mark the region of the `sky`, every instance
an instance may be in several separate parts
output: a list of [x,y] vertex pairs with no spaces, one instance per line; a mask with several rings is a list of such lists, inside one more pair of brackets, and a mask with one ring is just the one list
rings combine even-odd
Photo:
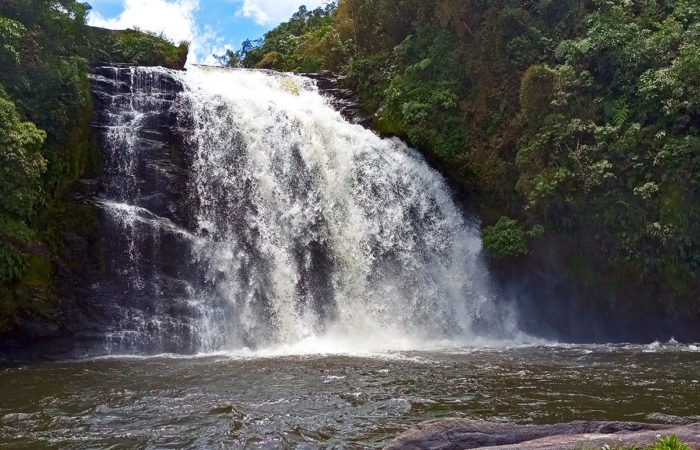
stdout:
[[227,49],[238,50],[245,39],[257,39],[280,23],[289,19],[302,3],[310,9],[326,4],[326,0],[86,0],[93,7],[87,19],[90,25],[113,29],[137,28],[163,34],[176,43],[185,40],[191,42],[188,64],[217,64],[212,55],[223,55]]

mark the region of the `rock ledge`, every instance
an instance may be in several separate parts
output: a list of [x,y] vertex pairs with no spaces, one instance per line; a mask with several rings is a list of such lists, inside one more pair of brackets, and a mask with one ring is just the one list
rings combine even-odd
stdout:
[[631,422],[575,422],[564,424],[537,426],[529,426],[479,421],[464,419],[442,419],[422,423],[404,433],[388,445],[385,449],[437,449],[441,450],[472,449],[529,450],[542,449],[560,450],[571,449],[598,449],[605,445],[616,446],[649,445],[654,443],[659,435],[664,436],[676,435],[692,449],[700,449],[700,423],[685,426],[644,424]]

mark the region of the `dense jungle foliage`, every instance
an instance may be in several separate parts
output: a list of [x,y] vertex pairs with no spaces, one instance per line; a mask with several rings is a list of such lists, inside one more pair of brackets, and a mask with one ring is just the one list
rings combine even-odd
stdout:
[[23,317],[50,318],[55,296],[50,282],[56,270],[55,256],[59,251],[63,232],[79,233],[91,224],[90,210],[79,206],[68,197],[76,180],[99,167],[99,155],[91,141],[92,108],[88,78],[88,64],[97,61],[115,61],[183,67],[187,53],[187,43],[178,47],[160,37],[137,31],[115,32],[90,28],[85,23],[89,5],[72,0],[3,0],[0,4],[0,141],[0,331],[10,328]]
[[[374,115],[378,131],[405,137],[472,193],[485,220],[484,244],[494,258],[508,261],[520,255],[549,255],[556,246],[556,262],[584,285],[598,285],[613,293],[634,286],[668,311],[699,314],[700,300],[700,4],[693,0],[341,0],[337,4],[313,10],[303,9],[259,41],[247,41],[242,50],[222,56],[223,64],[303,72],[326,69],[347,75],[344,82],[358,93],[366,112]],[[99,157],[90,139],[91,103],[86,69],[90,63],[100,61],[183,67],[188,44],[176,46],[157,36],[135,30],[119,33],[85,26],[89,5],[73,0],[3,0],[0,4],[0,302],[0,331],[12,326],[22,317],[49,317],[52,303],[51,280],[55,273],[62,234],[88,229],[95,218],[69,198],[76,180],[99,168]]]
[[694,0],[384,0],[339,0],[337,6],[308,12],[304,7],[288,22],[267,34],[262,42],[249,43],[229,60],[230,64],[293,71],[331,70],[347,74],[346,84],[355,89],[368,113],[374,114],[378,131],[403,136],[443,167],[473,193],[485,220],[484,243],[494,259],[534,253],[558,241],[559,260],[566,261],[571,276],[586,284],[602,285],[611,292],[633,285],[646,287],[650,299],[675,299],[663,307],[672,310],[681,303],[697,315],[700,306],[700,3]]

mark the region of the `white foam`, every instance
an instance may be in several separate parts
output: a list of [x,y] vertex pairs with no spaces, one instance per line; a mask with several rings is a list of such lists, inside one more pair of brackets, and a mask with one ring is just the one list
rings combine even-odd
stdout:
[[[128,203],[129,194],[139,187],[128,186],[130,178],[124,176],[113,199],[103,204],[123,221],[127,232],[134,233],[133,222],[162,227],[187,237],[195,263],[202,268],[204,289],[193,292],[190,302],[200,313],[192,326],[202,353],[222,352],[234,356],[270,356],[324,354],[360,354],[393,351],[432,350],[484,345],[494,342],[523,343],[530,339],[517,331],[511,312],[497,304],[483,257],[479,227],[465,219],[441,176],[428,166],[419,154],[397,139],[384,139],[343,119],[310,80],[293,75],[256,71],[192,67],[186,73],[157,68],[135,68],[131,77],[149,88],[135,93],[131,101],[148,104],[150,88],[163,74],[178,80],[184,89],[175,102],[181,120],[193,129],[186,139],[192,162],[190,195],[196,198],[196,229],[188,231]],[[118,170],[132,171],[138,156],[134,134],[144,116],[131,104],[115,129],[115,148],[129,147],[118,155]],[[139,248],[129,248],[135,270],[124,270],[146,286],[150,281],[141,277]],[[116,330],[114,336],[129,335],[130,330]]]

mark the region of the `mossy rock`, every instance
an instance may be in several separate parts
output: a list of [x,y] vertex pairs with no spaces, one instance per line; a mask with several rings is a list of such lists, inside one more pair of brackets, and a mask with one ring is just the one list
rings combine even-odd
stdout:
[[44,287],[50,284],[53,269],[51,261],[46,257],[38,255],[30,255],[28,258],[28,269],[21,281],[21,284],[28,287]]

